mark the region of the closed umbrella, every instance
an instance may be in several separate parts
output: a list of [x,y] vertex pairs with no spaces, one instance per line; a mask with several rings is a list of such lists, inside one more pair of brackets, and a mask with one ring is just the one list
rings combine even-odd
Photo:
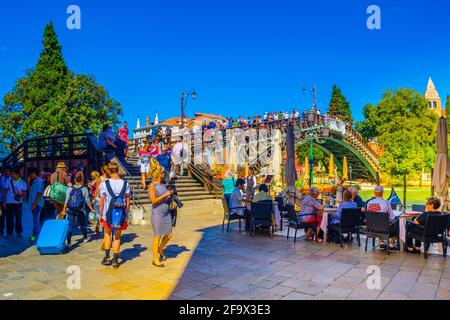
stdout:
[[343,171],[342,180],[348,180],[348,166],[347,157],[344,157],[343,162]]
[[306,184],[309,180],[309,174],[310,176],[309,169],[310,171],[309,166],[309,161],[308,157],[305,157],[304,168],[305,168],[304,171],[304,180]]
[[273,153],[274,151],[272,162],[273,171],[275,184],[277,186],[281,185],[282,181],[281,172],[282,160],[281,139],[281,132],[278,128],[277,130],[274,137],[273,146]]
[[237,138],[235,132],[233,131],[230,142],[229,148],[227,154],[227,163],[229,167],[233,169],[234,172],[238,171],[237,170]]
[[334,156],[335,155],[331,154],[329,160],[329,177],[330,179],[334,179],[335,177],[335,169],[334,160]]
[[434,188],[437,195],[441,201],[442,204],[441,209],[444,209],[444,203],[447,199],[448,189],[449,184],[448,183],[449,168],[448,157],[448,148],[447,141],[448,143],[447,132],[447,123],[445,118],[441,117],[439,121],[437,135],[437,156],[433,175],[432,184]]
[[286,150],[287,156],[285,170],[285,176],[286,184],[289,188],[289,186],[294,186],[296,181],[297,181],[297,175],[295,167],[295,145],[293,127],[289,126],[287,131],[286,144]]

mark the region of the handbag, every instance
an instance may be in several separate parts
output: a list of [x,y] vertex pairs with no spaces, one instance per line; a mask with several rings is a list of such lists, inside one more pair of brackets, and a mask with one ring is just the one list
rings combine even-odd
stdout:
[[21,195],[16,195],[16,192],[13,181],[12,180],[11,178],[10,182],[14,195],[14,200],[17,202],[21,202],[22,200],[22,195],[20,194]]
[[53,184],[50,189],[50,198],[55,202],[60,204],[64,204],[65,203],[66,195],[68,188],[67,186],[58,182],[59,178],[59,173],[57,173],[56,181]]
[[176,226],[177,216],[177,208],[173,208],[169,209],[169,210],[172,222],[172,227],[175,227]]
[[51,185],[48,185],[45,189],[43,195],[44,198],[46,199],[50,198]]

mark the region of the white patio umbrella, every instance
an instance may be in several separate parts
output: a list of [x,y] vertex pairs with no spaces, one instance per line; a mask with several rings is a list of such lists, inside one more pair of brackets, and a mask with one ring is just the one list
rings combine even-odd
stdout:
[[232,134],[229,146],[228,145],[227,156],[227,164],[231,170],[232,169],[235,173],[237,170],[237,138],[235,133],[233,130]]
[[278,128],[277,130],[274,137],[273,146],[273,152],[272,165],[274,177],[275,185],[278,186],[282,184],[281,168],[282,164],[282,160],[281,139],[281,132]]
[[441,210],[445,209],[445,203],[447,199],[449,183],[448,182],[449,171],[448,152],[448,148],[447,141],[448,143],[447,132],[447,123],[445,118],[441,117],[439,121],[437,135],[437,156],[434,170],[433,175],[432,184],[435,190],[436,195],[438,196],[442,203]]

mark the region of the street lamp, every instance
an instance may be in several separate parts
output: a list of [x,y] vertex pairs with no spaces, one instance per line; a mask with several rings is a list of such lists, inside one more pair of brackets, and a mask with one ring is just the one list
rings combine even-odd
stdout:
[[314,182],[314,162],[313,147],[314,143],[321,144],[325,143],[325,140],[322,138],[327,138],[329,135],[329,128],[322,125],[310,127],[306,129],[301,129],[295,130],[300,133],[300,138],[299,143],[304,144],[309,143],[309,164],[310,168],[309,183],[310,188]]
[[305,117],[306,121],[309,127],[304,129],[300,127],[296,131],[300,136],[300,143],[303,144],[309,143],[310,151],[309,159],[310,169],[309,186],[311,187],[314,182],[314,166],[313,147],[314,143],[321,144],[325,143],[325,140],[321,138],[328,138],[330,135],[330,129],[328,125],[318,125],[316,120],[317,118],[317,89],[316,84],[311,88],[302,87],[302,94],[310,93],[313,99],[313,104],[311,109],[305,111]]
[[351,182],[352,178],[352,169],[353,171],[351,164],[349,167],[349,179]]
[[302,93],[305,94],[308,92],[310,92],[313,98],[313,106],[312,108],[315,112],[317,108],[317,88],[315,84],[312,88],[308,88],[304,87],[302,89]]
[[198,98],[198,96],[194,89],[192,89],[187,92],[188,93],[183,92],[180,94],[181,98],[181,122],[180,126],[182,127],[184,122],[185,115],[184,111],[187,105],[190,96],[193,100],[194,100]]

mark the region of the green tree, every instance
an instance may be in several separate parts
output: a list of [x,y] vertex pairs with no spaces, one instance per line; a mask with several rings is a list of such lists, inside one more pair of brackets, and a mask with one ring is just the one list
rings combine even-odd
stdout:
[[376,137],[379,143],[384,149],[380,162],[384,174],[400,181],[403,174],[419,174],[424,169],[429,169],[433,167],[435,158],[435,150],[437,122],[438,116],[428,110],[428,104],[423,95],[410,89],[399,89],[394,91],[386,91],[381,101],[376,105],[366,105],[363,111],[365,120],[357,125],[357,129],[368,139]]
[[26,139],[31,137],[46,136],[54,134],[73,134],[82,133],[86,131],[97,132],[103,124],[116,125],[122,112],[120,104],[110,97],[108,93],[101,85],[97,84],[92,76],[72,74],[67,66],[63,58],[61,45],[59,44],[52,22],[45,26],[43,41],[43,49],[34,69],[26,72],[26,77],[19,79],[12,90],[4,96],[4,104],[0,109],[0,137],[8,148],[12,149]]
[[342,92],[340,88],[335,85],[333,85],[332,93],[331,98],[329,105],[328,114],[329,114],[341,120],[349,123],[353,123],[352,113],[350,108],[350,104],[345,97]]
[[[326,169],[328,168],[329,160],[329,156],[321,149],[315,146],[313,146],[313,150],[314,164],[315,166],[319,166],[321,163]],[[297,160],[298,158],[301,164],[304,160],[307,156],[309,158],[310,153],[309,144],[299,144],[296,149],[297,155]]]

